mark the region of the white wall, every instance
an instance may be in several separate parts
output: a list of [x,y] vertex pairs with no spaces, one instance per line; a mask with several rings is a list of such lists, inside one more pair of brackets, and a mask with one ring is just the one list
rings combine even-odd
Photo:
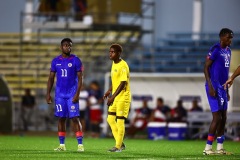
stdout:
[[203,0],[203,31],[210,32],[219,32],[221,28],[226,27],[230,28],[235,32],[240,32],[240,8],[239,10],[240,4],[240,0]]
[[[193,16],[192,18],[193,10],[193,0],[155,0],[156,4],[156,24],[155,26],[156,38],[166,37],[167,33],[172,32],[192,32],[192,24]],[[218,33],[222,27],[229,27],[235,32],[240,32],[240,8],[239,10],[240,4],[240,0],[202,0],[203,4],[203,9],[202,32],[214,32]]]
[[1,0],[0,11],[0,19],[1,23],[0,28],[0,32],[19,32],[20,30],[20,12],[24,10],[25,4],[25,0]]
[[[200,105],[202,106],[205,111],[210,110],[206,94],[205,87],[205,78],[203,73],[130,73],[130,84],[132,95],[152,95],[153,101],[149,103],[150,107],[155,108],[156,106],[156,101],[158,97],[162,97],[167,105],[172,108],[176,106],[177,100],[179,100],[180,96],[201,96],[201,101]],[[106,72],[105,77],[105,91],[107,90],[109,85],[111,84],[110,79],[110,74]],[[142,103],[138,101],[132,101],[131,107],[135,108],[139,107]],[[232,100],[229,103],[229,111],[232,111]],[[232,98],[232,89],[234,86],[229,89],[229,93]],[[190,108],[189,104],[186,104],[186,109]]]
[[156,24],[155,28],[156,38],[165,37],[167,33],[174,32],[188,32],[192,30],[192,8],[193,8],[192,4],[192,0],[155,0],[156,6],[156,14],[155,21],[156,19]]
[[[208,110],[209,109],[208,104],[206,97],[204,84],[205,82],[204,75],[202,74],[163,74],[158,74],[144,73],[146,74],[140,73],[131,73],[130,78],[131,76],[131,87],[132,95],[152,95],[153,97],[153,102],[149,104],[154,108],[156,107],[156,101],[158,97],[162,97],[167,105],[173,109],[176,105],[178,99],[179,101],[180,96],[200,96],[202,100],[201,101],[201,105],[203,106],[204,110]],[[132,107],[134,107],[138,106],[137,102],[132,101]],[[185,104],[186,109],[188,109],[192,107],[187,104]]]

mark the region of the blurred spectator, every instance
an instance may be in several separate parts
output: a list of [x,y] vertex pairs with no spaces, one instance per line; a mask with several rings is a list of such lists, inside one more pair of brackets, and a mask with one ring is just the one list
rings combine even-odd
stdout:
[[103,101],[102,96],[102,92],[100,88],[99,83],[97,81],[93,81],[90,83],[89,94],[89,102],[90,120],[90,124],[91,136],[94,137],[99,137],[100,133],[100,124],[102,121],[102,105]]
[[171,111],[171,116],[169,120],[169,122],[186,122],[187,118],[187,111],[184,107],[182,103],[183,103],[182,100],[178,100],[177,102],[177,106],[173,109]]
[[32,94],[31,96],[31,90],[29,89],[25,89],[25,93],[22,97],[21,104],[21,116],[23,123],[24,131],[27,131],[30,124],[31,125],[33,122],[32,123],[32,118],[34,111],[35,102],[35,98]]
[[75,19],[77,21],[82,21],[85,14],[86,14],[87,10],[87,0],[75,0],[73,1],[74,5]]
[[80,122],[81,120],[82,128],[83,132],[85,132],[86,128],[86,119],[85,121],[86,110],[88,106],[89,102],[88,103],[89,94],[87,90],[86,91],[85,86],[83,83],[80,93],[79,103],[80,113]]
[[[88,117],[84,116],[87,114],[87,108],[89,104],[89,93],[87,89],[85,88],[85,84],[82,84],[82,85],[79,97],[79,106],[80,116],[80,120],[82,127],[82,131],[85,132],[86,130],[86,118]],[[67,121],[69,122],[68,123],[70,122],[71,128],[72,130],[71,135],[75,136],[74,135],[74,129],[72,121]]]
[[192,102],[192,108],[188,111],[192,112],[193,111],[198,111],[202,112],[203,111],[202,107],[199,106],[198,103],[197,99],[194,99]]
[[47,21],[57,21],[58,19],[58,14],[63,13],[68,13],[70,12],[71,4],[71,0],[40,0],[40,4],[38,10],[41,13],[43,13],[47,15],[48,17]]
[[57,21],[58,19],[57,12],[59,11],[57,10],[58,4],[61,0],[40,0],[39,11],[39,12],[43,13],[47,13],[48,17],[49,15],[48,21]]
[[164,105],[164,101],[162,97],[161,99],[160,96],[157,100],[157,105],[155,109],[153,111],[150,118],[150,121],[157,122],[161,122],[168,121],[166,120],[170,117],[171,111],[172,110],[168,107],[170,106]]
[[48,0],[47,2],[49,3],[50,9],[50,17],[49,21],[57,21],[58,20],[58,16],[56,15],[57,13],[57,4],[59,0]]
[[146,128],[147,124],[149,121],[151,113],[152,110],[150,109],[148,105],[148,101],[147,99],[143,99],[142,102],[143,103],[141,108],[139,108],[135,110],[136,114],[130,125],[130,126],[127,132],[127,136],[131,137],[132,139],[136,133],[141,130],[144,130]]
[[[190,110],[188,111],[191,112],[203,112],[202,106],[201,108],[198,104],[197,98],[196,100],[195,98],[192,102],[192,106]],[[191,136],[192,136],[196,135],[199,131],[200,126],[204,123],[201,122],[194,122],[193,125],[194,126],[196,127],[190,129],[190,131],[189,131]]]

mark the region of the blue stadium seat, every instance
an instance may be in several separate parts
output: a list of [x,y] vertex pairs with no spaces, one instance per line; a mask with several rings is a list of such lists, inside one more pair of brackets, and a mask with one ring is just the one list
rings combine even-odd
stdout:
[[[146,47],[145,49],[140,51],[138,50],[132,58],[135,61],[131,61],[130,68],[132,70],[138,72],[184,72],[186,73],[203,72],[203,67],[205,62],[205,58],[208,53],[210,47],[219,41],[218,34],[214,33],[203,33],[199,34],[199,39],[196,40],[192,39],[193,33],[186,33],[170,33],[168,38],[158,40],[158,44],[154,49],[150,47]],[[232,49],[240,49],[240,33],[236,33],[232,45]]]

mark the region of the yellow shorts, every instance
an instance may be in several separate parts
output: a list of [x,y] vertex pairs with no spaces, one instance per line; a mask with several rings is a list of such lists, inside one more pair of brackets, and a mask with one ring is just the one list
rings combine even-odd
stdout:
[[130,102],[118,101],[114,101],[112,105],[110,107],[109,105],[108,112],[115,112],[116,114],[116,116],[125,116],[123,117],[127,118],[129,113],[130,107]]

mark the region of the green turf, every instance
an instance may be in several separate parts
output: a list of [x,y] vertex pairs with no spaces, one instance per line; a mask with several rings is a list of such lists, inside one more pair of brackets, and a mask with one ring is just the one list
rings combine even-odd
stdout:
[[114,146],[114,142],[112,138],[95,139],[89,138],[85,138],[84,141],[85,152],[81,153],[77,152],[77,142],[75,138],[71,137],[66,137],[66,145],[67,151],[63,152],[57,152],[52,150],[58,146],[58,137],[23,136],[0,136],[0,160],[68,160],[79,160],[86,159],[93,160],[100,159],[98,160],[111,159],[137,159],[141,160],[164,159],[219,159],[240,159],[240,143],[238,142],[226,141],[224,145],[226,149],[236,154],[232,155],[203,156],[202,151],[205,145],[205,141],[176,141],[160,140],[156,141],[136,139],[126,139],[125,142],[127,146],[126,150],[120,153],[110,153],[106,150]]

